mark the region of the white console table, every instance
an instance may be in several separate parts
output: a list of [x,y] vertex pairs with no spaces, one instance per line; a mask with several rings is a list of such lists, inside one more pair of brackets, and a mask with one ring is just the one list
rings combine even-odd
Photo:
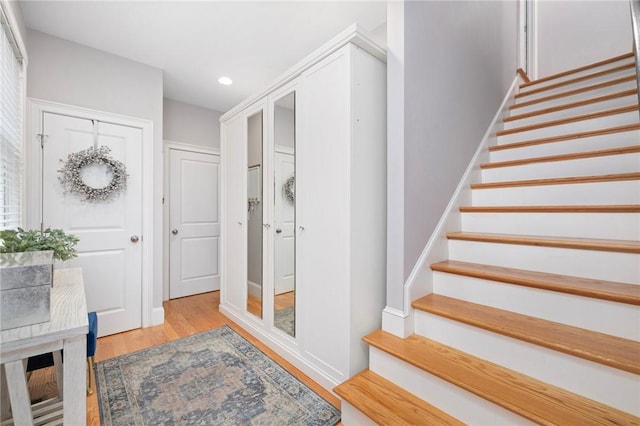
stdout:
[[[54,284],[51,290],[51,320],[48,322],[2,331],[0,335],[0,353],[2,394],[0,404],[2,424],[33,425],[33,418],[64,419],[64,423],[70,425],[86,425],[86,336],[88,332],[88,321],[85,295],[81,268],[54,269]],[[25,373],[26,360],[31,356],[55,351],[64,349],[64,364],[62,377],[58,376],[59,385],[58,389],[62,390],[62,399],[58,398],[31,406]],[[11,410],[9,414],[9,399]]]

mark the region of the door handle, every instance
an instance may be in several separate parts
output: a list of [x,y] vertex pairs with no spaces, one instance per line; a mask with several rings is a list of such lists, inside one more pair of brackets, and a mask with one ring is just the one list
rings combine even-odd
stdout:
[[130,241],[133,243],[137,243],[139,241],[139,237],[136,235],[134,235],[130,237]]
[[282,232],[282,229],[278,228],[276,229],[276,233],[278,233],[278,234]]
[[174,229],[170,232],[174,235],[176,235],[180,232],[176,229]]

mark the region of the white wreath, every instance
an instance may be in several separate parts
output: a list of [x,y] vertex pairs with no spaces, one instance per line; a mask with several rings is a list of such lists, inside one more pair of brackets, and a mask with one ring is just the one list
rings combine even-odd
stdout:
[[284,193],[288,201],[293,203],[295,200],[295,178],[296,177],[292,176],[284,183],[283,187]]
[[[83,196],[85,200],[93,202],[102,201],[108,201],[112,199],[126,188],[127,178],[126,167],[122,162],[109,157],[110,148],[106,146],[101,146],[96,148],[92,147],[69,155],[61,170],[57,170],[60,174],[59,179],[60,183],[65,187],[65,192],[74,193]],[[83,181],[81,174],[81,170],[86,167],[94,164],[106,166],[111,174],[111,180],[105,187],[95,188],[88,185]]]

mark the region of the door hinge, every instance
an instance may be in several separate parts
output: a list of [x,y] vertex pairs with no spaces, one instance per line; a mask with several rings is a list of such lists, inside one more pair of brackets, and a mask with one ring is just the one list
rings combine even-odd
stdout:
[[44,142],[46,137],[47,139],[48,135],[42,134],[37,134],[37,138],[38,136],[40,140],[41,149],[45,148],[44,147]]

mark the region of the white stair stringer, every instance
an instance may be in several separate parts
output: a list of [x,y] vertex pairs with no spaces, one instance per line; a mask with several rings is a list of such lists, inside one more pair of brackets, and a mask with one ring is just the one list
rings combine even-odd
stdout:
[[608,134],[598,135],[530,145],[526,146],[492,150],[489,157],[491,162],[496,162],[516,160],[543,156],[569,154],[569,153],[607,149],[613,147],[636,146],[640,146],[640,129],[637,130],[617,132]]
[[635,107],[635,109],[625,112],[617,112],[610,115],[595,118],[573,121],[563,124],[557,124],[529,130],[518,131],[514,133],[498,135],[497,143],[500,145],[534,139],[544,138],[574,132],[595,130],[608,127],[619,126],[636,123],[638,122],[638,106],[636,101],[636,105],[627,105],[630,107]]
[[528,90],[540,88],[566,81],[594,74],[600,72],[613,69],[622,66],[634,63],[634,57],[623,58],[596,66],[592,66],[580,71],[571,72],[563,76],[559,76],[555,78],[551,78],[546,81],[532,81],[533,84],[529,84],[522,88],[522,90]]
[[461,227],[464,232],[504,234],[551,235],[562,237],[601,239],[629,240],[640,241],[640,221],[637,213],[620,213],[548,212],[517,212],[511,213],[463,212],[461,216]]
[[568,103],[582,101],[596,97],[607,95],[613,93],[637,88],[634,75],[630,75],[625,78],[610,80],[608,84],[601,84],[575,90],[568,90],[554,95],[538,97],[539,98],[526,100],[527,96],[516,100],[509,110],[511,115],[518,115],[550,107],[561,105]]
[[514,180],[546,179],[587,175],[595,171],[599,174],[616,174],[637,172],[640,161],[640,152],[631,152],[580,158],[570,158],[558,161],[542,161],[525,164],[500,167],[488,167],[482,169],[482,183]]
[[[516,102],[533,100],[542,97],[552,95],[569,91],[574,89],[579,88],[626,77],[631,75],[635,75],[634,69],[627,67],[628,68],[621,69],[601,75],[562,85],[557,87],[544,89],[546,90],[537,91],[539,88],[535,85],[520,89],[519,95],[523,95],[516,98]],[[555,82],[548,85],[548,87],[559,82]]]
[[447,381],[409,364],[379,349],[370,346],[369,355],[370,369],[386,379],[391,381],[425,401],[465,423],[472,425],[532,425],[533,423],[497,405],[459,387]]
[[[434,293],[465,301],[521,314],[615,336],[630,340],[640,341],[640,309],[634,305],[563,293],[507,283],[435,271],[434,276]],[[584,314],[590,311],[591,315]]]
[[515,339],[426,312],[416,311],[415,318],[417,334],[518,372],[635,415],[640,415],[640,382],[637,375],[623,371]]
[[[627,95],[574,107],[546,113],[542,113],[528,117],[524,117],[504,122],[504,129],[510,129],[533,124],[543,121],[548,121],[572,117],[573,116],[591,113],[631,105],[638,102],[637,92]],[[541,108],[531,112],[541,112],[546,108]],[[560,103],[556,106],[563,106],[569,103]],[[511,116],[518,115],[519,114],[511,114]]]

